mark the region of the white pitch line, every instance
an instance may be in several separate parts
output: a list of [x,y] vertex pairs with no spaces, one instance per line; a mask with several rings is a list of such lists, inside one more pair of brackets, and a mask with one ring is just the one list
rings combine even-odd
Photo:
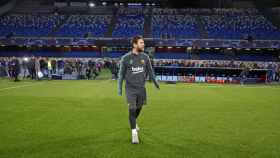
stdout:
[[25,87],[32,86],[40,84],[43,84],[41,83],[36,83],[32,84],[22,85],[20,86],[8,87],[0,89],[0,91],[4,91],[12,89],[20,88]]

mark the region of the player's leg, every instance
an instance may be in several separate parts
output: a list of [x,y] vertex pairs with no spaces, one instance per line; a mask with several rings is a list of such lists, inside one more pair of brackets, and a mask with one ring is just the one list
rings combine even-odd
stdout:
[[137,107],[136,112],[136,130],[139,131],[140,131],[140,128],[137,123],[137,119],[140,114],[142,107],[141,105],[141,107]]
[[136,115],[136,109],[134,108],[129,108],[129,118],[130,126],[131,130],[136,129],[136,117],[137,113]]
[[146,89],[144,88],[138,92],[137,97],[136,105],[137,105],[136,113],[136,117],[137,117],[139,116],[142,109],[143,105],[146,105],[147,100],[146,93]]
[[[146,89],[144,88],[138,91],[140,92],[137,93],[136,106],[137,104],[136,115],[136,119],[138,118],[141,112],[142,108],[142,106],[146,104]],[[137,123],[137,119],[136,122],[136,128],[138,132],[140,129],[140,128]]]
[[142,106],[138,106],[140,107],[137,107],[136,112],[136,117],[137,119],[142,109]]
[[138,144],[139,142],[138,133],[136,127],[136,108],[131,108],[131,104],[129,110],[129,119],[132,135],[132,143],[134,144]]
[[132,93],[129,93],[127,90],[126,92],[127,100],[129,107],[129,121],[132,134],[132,143],[134,144],[138,144],[139,142],[138,135],[136,127],[136,108],[137,110],[136,103],[136,95]]

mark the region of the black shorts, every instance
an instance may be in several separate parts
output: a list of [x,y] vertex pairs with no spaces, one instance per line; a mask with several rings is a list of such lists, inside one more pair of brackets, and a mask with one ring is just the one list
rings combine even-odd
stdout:
[[146,92],[146,88],[144,87],[142,88],[126,88],[126,92],[127,102],[129,106],[129,109],[134,109],[141,108],[144,104],[145,106],[147,101]]

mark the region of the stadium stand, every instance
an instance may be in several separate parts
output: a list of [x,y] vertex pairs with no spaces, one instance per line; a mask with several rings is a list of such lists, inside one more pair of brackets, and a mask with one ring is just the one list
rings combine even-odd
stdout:
[[[154,8],[152,11],[151,23],[149,23],[152,31],[147,31],[152,35],[147,35],[148,37],[168,39],[187,38],[195,38],[235,39],[248,39],[249,36],[253,39],[275,40],[280,38],[280,30],[275,26],[256,9],[214,9],[195,9],[191,8],[187,9],[166,9]],[[43,13],[36,13],[16,14],[12,12],[0,18],[1,25],[0,35],[3,36],[12,32],[18,36],[49,36],[51,32],[56,32],[50,36],[67,37],[82,37],[88,33],[92,34],[92,37],[104,37],[112,20],[113,15],[108,13],[103,15],[99,12],[98,16],[94,14],[86,15],[67,15],[47,12]],[[116,23],[112,29],[111,37],[115,37],[128,38],[139,34],[143,35],[144,31],[145,15],[149,13],[149,9],[141,8],[128,8],[122,7],[117,10],[116,19]],[[277,9],[273,8],[274,12],[277,13]],[[203,36],[204,32],[207,36]]]
[[103,37],[107,30],[111,20],[111,16],[109,15],[71,15],[65,23],[64,23],[56,34],[57,36],[64,37],[83,37],[87,34],[91,37]]
[[12,15],[8,15],[0,17],[0,36],[5,36],[12,33],[16,36],[22,36],[26,37],[35,36],[39,37],[44,36],[48,36],[48,35],[59,23],[65,19],[65,15],[53,15],[49,14],[45,15],[41,14],[37,15],[27,14],[10,14]]
[[120,8],[117,14],[117,22],[113,31],[112,36],[113,37],[132,37],[136,35],[142,35],[144,32],[144,15],[146,12],[146,10],[141,8]]
[[249,35],[254,39],[280,39],[280,33],[278,28],[274,26],[262,15],[255,9],[214,9],[213,15],[206,15],[202,16],[204,26],[208,33],[208,37],[211,38],[234,39],[247,39]]

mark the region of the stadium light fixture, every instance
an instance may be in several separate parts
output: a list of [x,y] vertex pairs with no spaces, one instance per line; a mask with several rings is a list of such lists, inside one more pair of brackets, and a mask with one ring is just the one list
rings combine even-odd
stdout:
[[232,48],[227,48],[228,50],[232,50]]
[[142,6],[142,3],[127,3],[128,6]]
[[102,5],[105,6],[107,5],[107,2],[102,2]]
[[25,56],[23,60],[27,62],[28,61],[30,60],[26,57]]
[[91,8],[96,6],[95,3],[91,2],[89,2],[89,7],[91,7]]

